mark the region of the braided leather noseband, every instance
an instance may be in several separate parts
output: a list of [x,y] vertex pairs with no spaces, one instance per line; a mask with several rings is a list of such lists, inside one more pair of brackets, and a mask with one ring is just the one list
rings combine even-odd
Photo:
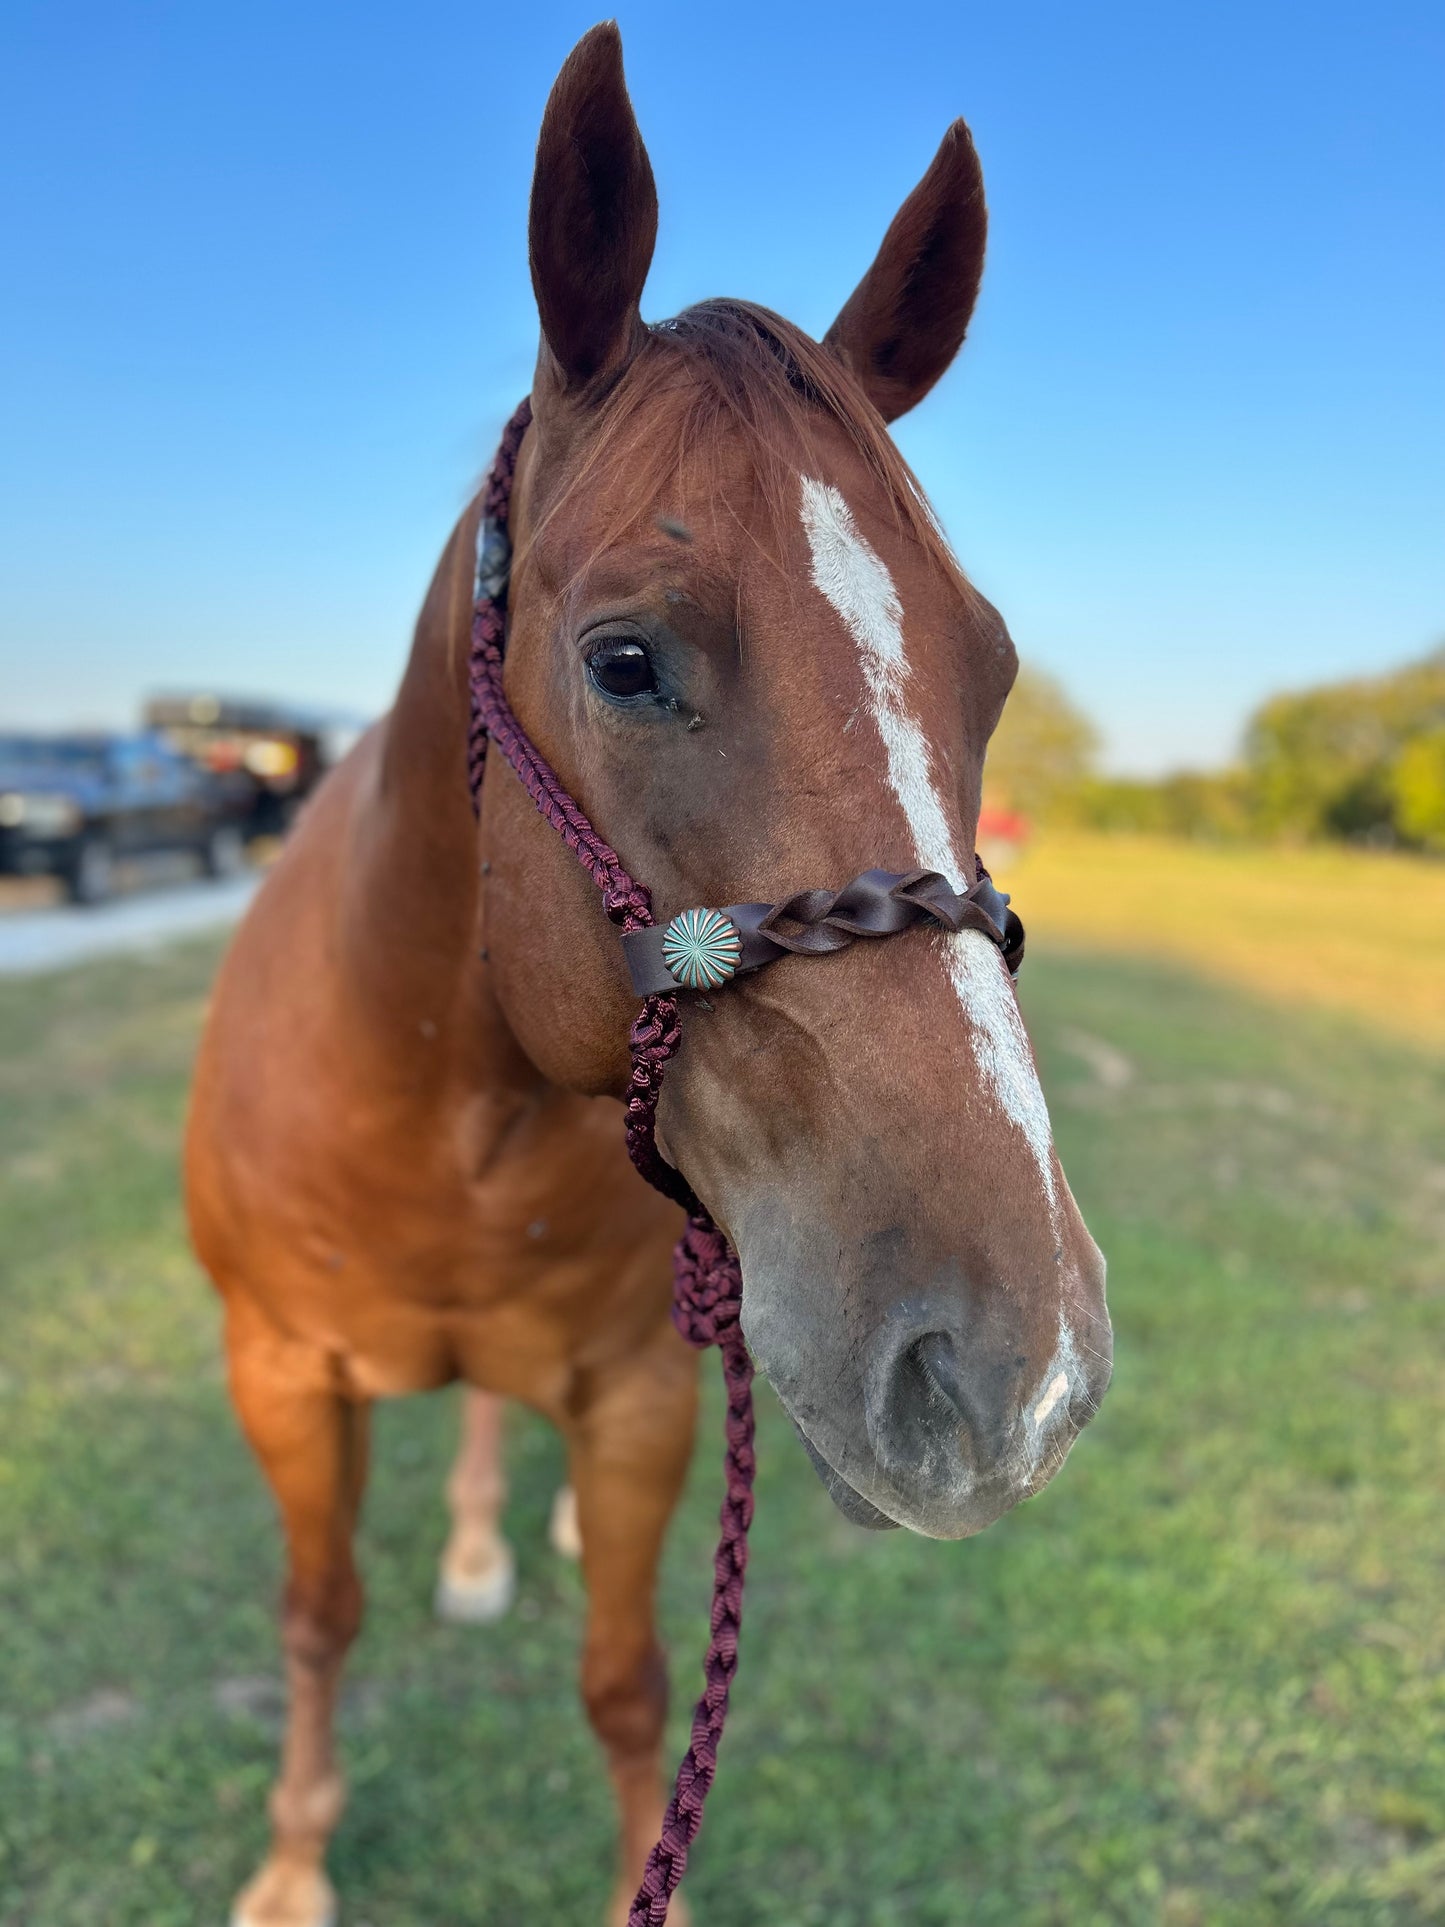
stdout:
[[781,902],[732,904],[720,911],[688,911],[664,928],[653,924],[625,935],[622,941],[635,991],[643,996],[684,988],[716,988],[730,977],[756,970],[786,954],[822,956],[846,947],[858,938],[891,936],[921,921],[932,921],[953,932],[972,928],[999,945],[1015,978],[1025,948],[1022,926],[982,868],[970,890],[959,895],[939,873],[920,870],[902,873],[868,869],[837,893],[819,889],[801,891]]
[[1025,948],[1022,926],[975,856],[976,880],[961,894],[936,872],[867,870],[839,891],[806,890],[778,902],[685,910],[664,928],[655,924],[648,890],[629,875],[522,730],[504,694],[505,603],[510,559],[508,513],[518,451],[532,412],[524,399],[506,428],[484,492],[470,661],[469,781],[474,810],[479,810],[487,742],[494,741],[547,821],[558,831],[600,890],[605,914],[619,927],[634,987],[645,1000],[629,1034],[631,1070],[624,1101],[627,1149],[640,1175],[688,1212],[674,1260],[674,1323],[688,1343],[720,1347],[727,1393],[725,1483],[703,1695],[660,1832],[628,1915],[628,1927],[662,1927],[701,1822],[703,1802],[713,1780],[737,1657],[754,1474],[752,1368],[740,1325],[742,1280],[737,1256],[683,1176],[656,1149],[655,1124],[664,1068],[680,1044],[678,990],[712,989],[787,954],[825,956],[860,938],[886,937],[925,921],[950,931],[976,930],[998,946],[1015,976]]

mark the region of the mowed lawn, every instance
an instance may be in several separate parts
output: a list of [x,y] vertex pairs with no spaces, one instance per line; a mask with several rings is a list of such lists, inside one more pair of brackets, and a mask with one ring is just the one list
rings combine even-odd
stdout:
[[[1445,1921],[1445,1265],[1445,1058],[1357,1019],[1290,1005],[1289,976],[1316,971],[1317,907],[1275,933],[1276,995],[1257,998],[1170,961],[1124,960],[1040,917],[1023,991],[1071,1181],[1110,1261],[1118,1372],[1103,1411],[1052,1488],[974,1541],[954,1546],[855,1531],[833,1512],[777,1407],[763,1398],[758,1510],[742,1666],[717,1784],[688,1885],[698,1926],[1145,1927],[1335,1926]],[[216,1927],[260,1851],[279,1720],[272,1608],[280,1567],[269,1500],[231,1424],[218,1368],[216,1309],[185,1248],[174,1170],[187,1067],[216,951],[209,944],[0,988],[0,1915],[5,1927]],[[573,1690],[581,1585],[544,1543],[560,1449],[538,1422],[519,1416],[511,1450],[520,1603],[495,1630],[441,1628],[428,1611],[456,1402],[448,1395],[384,1408],[362,1543],[370,1606],[342,1722],[353,1792],[332,1861],[349,1927],[600,1922],[612,1843],[609,1795]],[[714,1360],[691,1493],[669,1548],[663,1587],[680,1748],[699,1672],[721,1454]]]
[[1042,837],[1020,857],[998,868],[1004,886],[1016,892],[1030,934],[1112,952],[1135,945],[1152,955],[1179,960],[1215,981],[1245,985],[1262,998],[1286,1005],[1354,1013],[1406,1043],[1445,1049],[1445,863],[1330,844],[1292,849],[1226,846],[1155,838],[1052,833]]

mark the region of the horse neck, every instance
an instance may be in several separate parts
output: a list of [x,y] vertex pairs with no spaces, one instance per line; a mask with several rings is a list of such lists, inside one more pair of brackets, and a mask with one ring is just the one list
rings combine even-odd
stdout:
[[469,716],[468,663],[479,501],[474,501],[459,520],[440,558],[417,621],[411,652],[387,725],[380,774],[380,799],[399,829],[425,821],[458,854],[465,843],[468,865],[476,838],[467,785],[466,747]]
[[340,884],[342,939],[347,968],[365,1007],[368,1031],[379,1041],[396,1029],[403,1050],[414,1061],[417,1033],[455,1024],[457,1005],[464,1005],[469,1023],[477,1019],[475,950],[478,897],[476,829],[468,791],[466,750],[469,709],[467,670],[478,504],[474,502],[459,521],[439,562],[418,619],[409,661],[352,818]]

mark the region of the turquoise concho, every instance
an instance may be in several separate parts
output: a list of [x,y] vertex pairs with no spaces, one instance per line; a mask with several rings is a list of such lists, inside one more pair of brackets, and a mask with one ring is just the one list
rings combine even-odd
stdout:
[[680,984],[692,990],[717,989],[735,975],[741,958],[741,934],[728,916],[714,909],[694,908],[682,912],[668,924],[662,944],[663,962]]

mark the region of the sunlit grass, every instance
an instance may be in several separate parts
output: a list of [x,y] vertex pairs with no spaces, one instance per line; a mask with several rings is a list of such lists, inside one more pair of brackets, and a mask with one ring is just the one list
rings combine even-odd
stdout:
[[1000,884],[1013,891],[1030,936],[1179,959],[1211,977],[1284,1004],[1353,1013],[1403,1039],[1445,1045],[1445,862],[1331,846],[1301,848],[1217,845],[1128,836],[1101,836],[1045,831],[1025,853],[999,870]]

